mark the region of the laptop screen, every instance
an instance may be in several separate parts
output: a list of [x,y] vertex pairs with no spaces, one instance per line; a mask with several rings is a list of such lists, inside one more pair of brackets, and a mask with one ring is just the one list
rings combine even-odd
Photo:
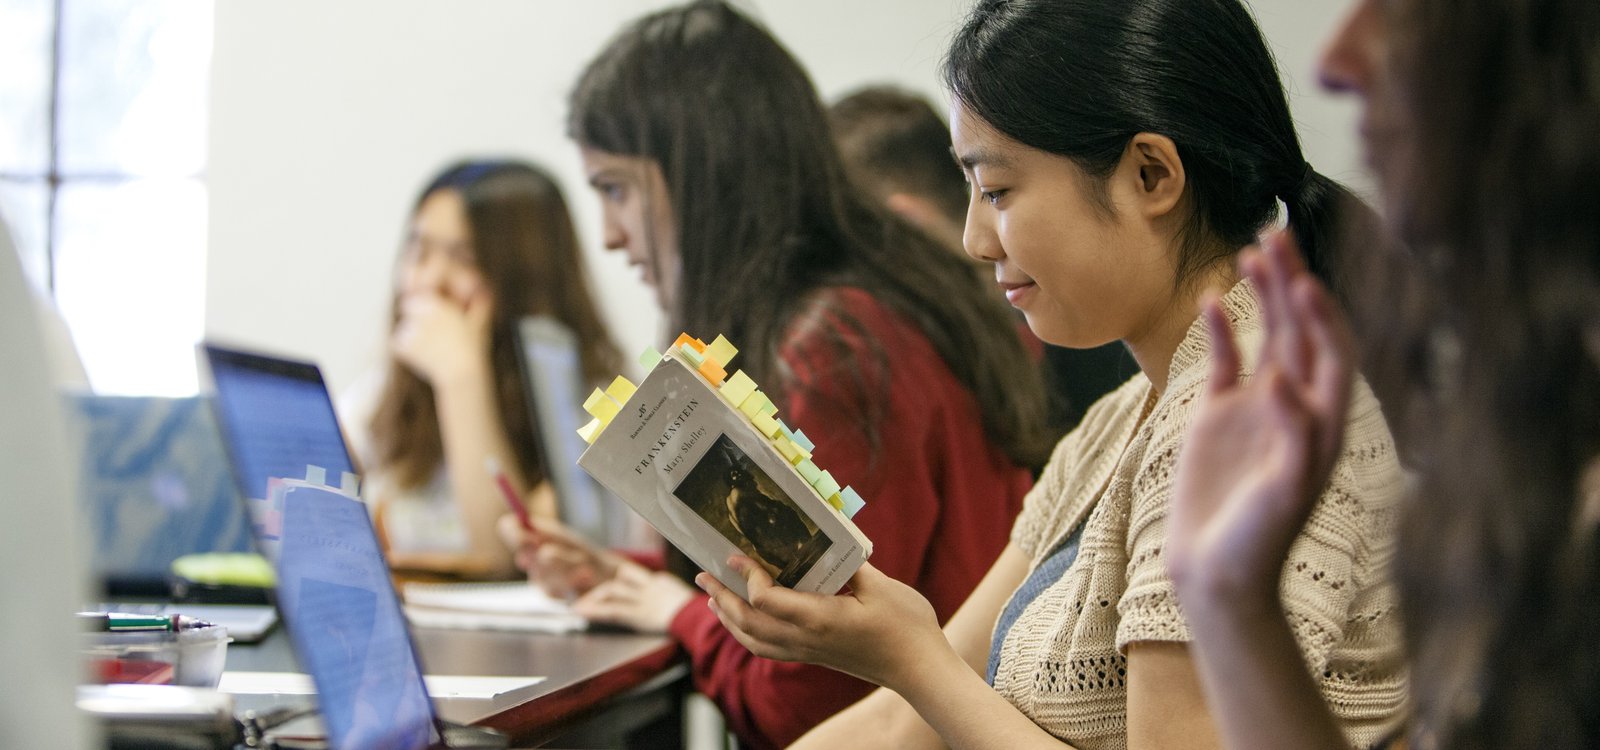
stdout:
[[365,505],[331,488],[291,485],[283,492],[281,543],[276,562],[278,604],[302,668],[310,674],[319,692],[318,704],[333,748],[395,748],[399,750],[422,750],[438,740],[437,725],[413,643]]
[[579,467],[577,461],[587,446],[577,431],[582,425],[580,414],[586,391],[576,335],[559,322],[546,317],[526,317],[519,324],[519,337],[530,408],[549,477],[558,498],[563,523],[598,543],[614,546],[626,546],[626,523],[631,513],[609,498],[604,489]]
[[313,364],[224,348],[208,343],[203,346],[215,392],[217,416],[242,494],[249,499],[265,499],[269,478],[304,478],[307,465],[322,467],[332,476],[355,471],[335,415],[334,408],[318,368]]

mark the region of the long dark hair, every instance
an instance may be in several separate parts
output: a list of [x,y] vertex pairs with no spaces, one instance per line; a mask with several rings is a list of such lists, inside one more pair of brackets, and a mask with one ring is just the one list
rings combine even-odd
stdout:
[[[478,267],[494,298],[490,356],[497,406],[520,469],[530,484],[545,478],[537,432],[531,423],[518,357],[518,322],[526,315],[548,315],[568,326],[578,336],[583,373],[593,383],[616,373],[621,357],[591,298],[579,244],[564,197],[554,180],[545,172],[521,161],[464,161],[446,168],[422,190],[413,206],[413,215],[430,196],[449,189],[463,199]],[[394,357],[390,358],[385,388],[370,423],[379,467],[393,475],[401,487],[416,487],[428,481],[444,459],[433,388]],[[397,290],[392,302],[391,329],[401,318],[401,298]]]
[[[1336,282],[1335,245],[1339,214],[1361,206],[1359,199],[1306,164],[1272,56],[1248,10],[1237,0],[979,0],[956,35],[943,65],[944,79],[958,101],[998,131],[1027,146],[1071,159],[1091,177],[1104,178],[1116,167],[1131,137],[1143,131],[1166,136],[1176,144],[1185,169],[1194,208],[1184,229],[1176,282],[1188,280],[1249,244],[1278,216],[1278,199],[1287,206],[1288,224],[1313,269],[1323,278]],[[1101,191],[1093,196],[1109,211],[1108,197]]]
[[[1419,747],[1486,748],[1600,747],[1600,541],[1595,528],[1600,506],[1600,173],[1600,6],[1587,0],[1473,2],[1470,12],[1447,0],[1410,0],[1395,5],[1388,20],[1394,93],[1377,101],[1398,124],[1375,146],[1387,156],[1376,165],[1405,252],[1362,257],[1395,283],[1365,292],[1356,308],[1366,344],[1386,356],[1370,356],[1373,381],[1419,474],[1417,491],[1403,517],[1397,563],[1412,669]],[[1414,302],[1396,310],[1393,289],[1401,287]]]
[[[778,355],[787,335],[799,325],[820,322],[820,331],[835,339],[840,373],[883,371],[880,363],[850,363],[845,338],[874,340],[862,323],[829,306],[820,289],[843,286],[861,288],[915,325],[933,345],[951,371],[976,397],[988,438],[1022,465],[1037,465],[1049,450],[1042,431],[1043,394],[1037,367],[1024,350],[1006,311],[964,262],[860,195],[847,181],[822,106],[806,73],[768,32],[722,2],[699,2],[647,15],[628,26],[588,65],[572,92],[568,134],[582,146],[616,154],[648,157],[663,170],[677,227],[682,274],[668,313],[673,329],[708,337],[722,332],[743,348],[740,365],[780,398],[792,379]],[[875,394],[860,393],[868,443],[877,445]]]

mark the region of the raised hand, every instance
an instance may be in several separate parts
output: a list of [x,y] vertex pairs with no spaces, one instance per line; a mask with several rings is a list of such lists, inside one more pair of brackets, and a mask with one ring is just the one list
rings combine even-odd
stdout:
[[1353,372],[1354,346],[1347,325],[1329,295],[1306,270],[1286,233],[1268,237],[1262,250],[1242,253],[1239,266],[1259,292],[1266,328],[1260,359],[1250,382],[1239,381],[1240,355],[1220,306],[1214,299],[1204,307],[1214,358],[1208,384],[1179,455],[1165,557],[1186,609],[1248,600],[1275,604],[1280,573],[1290,546],[1307,519],[1340,452]]
[[762,567],[748,558],[735,556],[728,563],[743,574],[750,596],[748,603],[707,573],[698,575],[695,582],[711,596],[709,605],[736,639],[760,657],[822,665],[892,689],[911,680],[922,656],[934,648],[950,649],[931,606],[917,591],[864,564],[850,580],[848,592],[830,596],[795,591],[775,584]]

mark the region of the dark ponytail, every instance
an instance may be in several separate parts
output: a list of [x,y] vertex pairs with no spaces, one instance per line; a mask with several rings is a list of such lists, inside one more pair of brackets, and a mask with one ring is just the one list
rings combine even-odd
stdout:
[[1344,214],[1361,203],[1349,191],[1306,165],[1272,55],[1248,10],[1237,0],[979,0],[951,44],[942,73],[955,99],[1000,132],[1027,146],[1070,158],[1090,176],[1104,178],[1115,168],[1129,140],[1141,131],[1164,135],[1177,144],[1188,178],[1195,211],[1184,228],[1176,281],[1183,283],[1249,244],[1278,217],[1278,199],[1287,207],[1288,224],[1316,272],[1337,289],[1335,246]]

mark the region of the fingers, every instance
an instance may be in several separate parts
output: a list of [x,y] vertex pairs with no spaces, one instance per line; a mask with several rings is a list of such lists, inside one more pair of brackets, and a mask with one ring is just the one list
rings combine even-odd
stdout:
[[1213,358],[1207,384],[1207,394],[1223,393],[1237,385],[1240,371],[1240,355],[1232,333],[1231,327],[1217,299],[1213,297],[1203,302],[1202,315],[1205,320],[1210,339]]

